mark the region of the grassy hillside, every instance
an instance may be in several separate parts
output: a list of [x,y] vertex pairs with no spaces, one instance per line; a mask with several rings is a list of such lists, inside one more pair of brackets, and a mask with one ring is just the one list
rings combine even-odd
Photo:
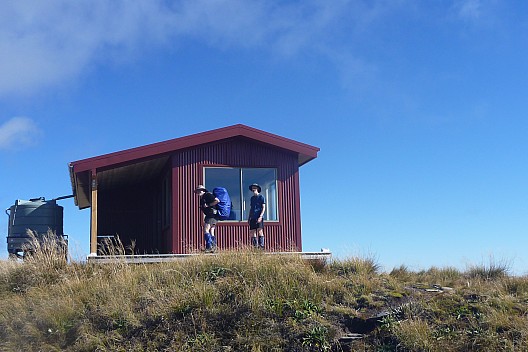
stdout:
[[283,257],[247,251],[202,255],[171,263],[132,265],[121,263],[98,265],[63,261],[63,255],[45,246],[23,263],[10,261],[0,261],[0,350],[5,351],[528,351],[528,277],[508,277],[507,268],[494,265],[473,267],[464,272],[449,268],[412,272],[403,266],[388,273],[379,272],[378,264],[370,258],[353,258],[325,263],[318,261],[308,262],[295,257]]

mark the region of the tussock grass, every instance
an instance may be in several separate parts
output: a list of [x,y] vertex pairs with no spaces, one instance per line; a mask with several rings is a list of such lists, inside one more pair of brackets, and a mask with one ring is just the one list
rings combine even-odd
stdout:
[[491,280],[508,276],[509,272],[509,264],[503,261],[497,262],[491,257],[489,264],[475,265],[471,265],[468,267],[467,274],[470,278],[478,278],[486,280]]
[[[97,264],[66,261],[66,254],[53,245],[54,238],[50,236],[24,261],[0,261],[0,350],[7,351],[339,351],[528,351],[528,278],[495,273],[496,268],[484,267],[485,275],[476,274],[473,267],[463,273],[453,268],[435,268],[415,273],[403,265],[387,274],[380,272],[380,267],[373,258],[352,258],[327,262],[306,261],[294,256],[269,255],[250,251],[223,252],[216,255],[199,255],[175,262],[151,264],[128,264],[118,260],[110,264]],[[118,242],[105,246],[111,256],[127,253]],[[363,333],[365,338],[354,343],[339,339],[349,333]]]

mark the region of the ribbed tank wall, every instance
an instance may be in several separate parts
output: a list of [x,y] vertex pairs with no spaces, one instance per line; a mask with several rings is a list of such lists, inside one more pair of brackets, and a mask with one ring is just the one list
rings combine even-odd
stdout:
[[27,230],[29,229],[39,234],[46,234],[49,229],[59,235],[63,235],[63,207],[57,205],[55,200],[47,201],[41,199],[32,201],[17,200],[14,205],[9,208],[9,214],[8,237],[27,237]]
[[[230,140],[191,149],[174,154],[172,159],[173,171],[172,189],[177,191],[173,191],[173,230],[172,247],[174,253],[191,253],[199,250],[203,245],[201,222],[204,218],[199,208],[199,197],[193,193],[194,186],[203,183],[203,168],[207,166],[248,167],[268,167],[277,169],[278,214],[279,222],[266,222],[265,230],[266,248],[273,251],[294,250],[301,250],[298,168],[297,155],[293,153],[266,145],[240,139]],[[221,249],[238,248],[251,245],[251,241],[247,222],[232,222],[224,221],[217,225],[216,233],[218,244]]]
[[58,236],[63,236],[63,207],[57,205],[55,200],[46,201],[43,197],[38,199],[27,201],[21,200],[17,200],[14,205],[9,208],[9,218],[7,242],[8,253],[12,255],[18,255],[27,246],[31,247],[32,240],[27,231],[30,230],[40,238],[50,230]]

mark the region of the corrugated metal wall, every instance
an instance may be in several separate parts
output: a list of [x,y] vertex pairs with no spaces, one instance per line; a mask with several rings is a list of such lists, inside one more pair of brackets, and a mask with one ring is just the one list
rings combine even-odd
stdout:
[[[201,225],[203,216],[199,208],[199,197],[192,192],[195,186],[203,183],[203,167],[208,166],[249,167],[268,167],[277,169],[278,213],[279,222],[266,222],[265,230],[266,248],[273,251],[294,250],[302,250],[300,219],[300,208],[298,162],[298,156],[288,151],[242,138],[236,138],[177,152],[172,157],[172,188],[173,192],[172,211],[172,248],[172,253],[191,253],[199,250],[203,247],[202,230]],[[249,229],[246,222],[221,222],[217,227],[216,233],[218,244],[221,249],[232,248],[238,248],[250,245]]]

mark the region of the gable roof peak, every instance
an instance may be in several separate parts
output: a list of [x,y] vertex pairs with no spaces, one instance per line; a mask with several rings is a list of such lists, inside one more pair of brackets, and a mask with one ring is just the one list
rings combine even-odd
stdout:
[[98,156],[76,161],[69,163],[74,172],[79,172],[101,168],[105,168],[132,161],[170,153],[179,150],[234,137],[241,136],[300,154],[299,155],[299,166],[317,157],[317,153],[319,148],[270,133],[242,124],[233,125],[155,143]]

